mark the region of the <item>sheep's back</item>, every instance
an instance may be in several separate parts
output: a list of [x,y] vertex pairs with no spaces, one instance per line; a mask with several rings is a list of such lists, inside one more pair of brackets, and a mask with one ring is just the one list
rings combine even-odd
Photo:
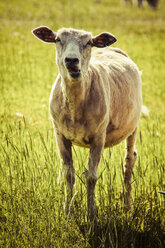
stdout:
[[106,98],[108,98],[109,112],[109,124],[107,128],[107,147],[114,141],[118,143],[132,132],[133,132],[137,125],[138,121],[140,117],[142,101],[141,84],[141,74],[138,68],[134,62],[130,59],[126,53],[119,49],[115,48],[106,48],[102,49],[94,50],[92,56],[91,63],[93,67],[93,70],[96,70],[105,90],[106,94]]

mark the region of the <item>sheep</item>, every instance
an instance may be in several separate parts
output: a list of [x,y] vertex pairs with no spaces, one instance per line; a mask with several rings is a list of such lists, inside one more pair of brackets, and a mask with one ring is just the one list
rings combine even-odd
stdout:
[[[154,10],[156,10],[159,2],[159,0],[147,0],[148,3],[150,7]],[[138,3],[138,7],[142,7],[142,2],[144,2],[144,0],[139,0],[137,1]],[[132,5],[133,3],[133,1],[131,0],[124,0],[125,3],[128,3]]]
[[97,180],[97,170],[100,159],[104,149],[119,144],[121,141],[126,140],[126,151],[124,175],[125,191],[124,196],[126,209],[130,209],[132,204],[131,189],[131,177],[133,169],[137,156],[135,145],[142,103],[141,74],[138,68],[125,52],[117,48],[108,47],[117,40],[112,34],[105,32],[93,37],[91,33],[86,31],[69,28],[62,28],[55,33],[47,27],[39,27],[33,30],[33,34],[42,41],[56,44],[56,61],[59,71],[59,73],[53,86],[50,97],[50,114],[52,119],[56,141],[61,162],[60,172],[65,178],[65,210],[68,214],[73,194],[73,188],[75,181],[75,170],[73,166],[72,153],[72,144],[86,148],[90,148],[88,168],[84,173],[87,187],[87,200],[88,218],[93,221],[96,215],[95,194],[95,188]]

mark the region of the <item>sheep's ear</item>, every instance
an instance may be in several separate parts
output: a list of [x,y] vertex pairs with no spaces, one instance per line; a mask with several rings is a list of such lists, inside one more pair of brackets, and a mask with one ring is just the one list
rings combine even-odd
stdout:
[[98,47],[101,48],[108,46],[109,46],[117,41],[117,40],[112,34],[105,32],[107,33],[102,33],[97,36],[96,36],[92,38],[93,43],[92,41],[92,46]]
[[55,43],[56,34],[51,30],[47,27],[39,27],[33,30],[32,31],[33,34],[39,39],[45,42],[53,42]]

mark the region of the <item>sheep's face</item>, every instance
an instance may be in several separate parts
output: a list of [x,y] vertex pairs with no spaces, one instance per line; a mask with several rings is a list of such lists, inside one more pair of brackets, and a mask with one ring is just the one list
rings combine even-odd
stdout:
[[86,74],[91,56],[91,47],[93,46],[101,48],[108,46],[114,43],[116,39],[112,34],[108,33],[102,33],[97,36],[92,37],[91,33],[82,30],[78,30],[69,28],[63,28],[55,33],[47,27],[40,27],[33,30],[33,34],[43,41],[46,42],[56,43],[56,47],[57,53],[56,59],[59,70],[62,77],[70,81],[77,81]]
[[71,29],[60,29],[56,34],[56,52],[57,50],[56,60],[61,76],[65,79],[67,79],[71,81],[75,81],[80,79],[87,71],[91,55],[92,36],[91,33],[90,33],[83,31]]

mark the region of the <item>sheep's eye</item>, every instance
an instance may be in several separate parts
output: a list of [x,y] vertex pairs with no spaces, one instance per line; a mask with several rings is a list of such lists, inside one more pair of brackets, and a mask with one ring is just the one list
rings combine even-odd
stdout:
[[90,40],[89,40],[84,47],[86,48],[86,47],[90,45],[91,47],[92,43]]
[[91,45],[93,43],[89,40],[86,45]]
[[56,42],[60,42],[61,43],[60,37],[59,39],[57,36],[56,41]]

